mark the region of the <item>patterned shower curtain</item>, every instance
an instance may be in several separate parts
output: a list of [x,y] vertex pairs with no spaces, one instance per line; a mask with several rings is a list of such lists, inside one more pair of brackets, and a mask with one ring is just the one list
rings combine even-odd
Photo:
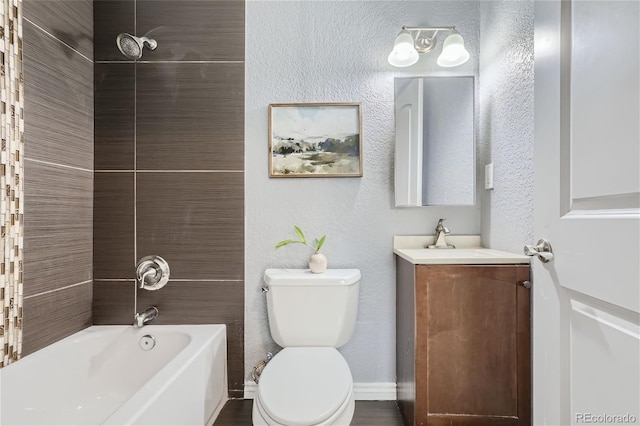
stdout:
[[0,17],[2,24],[0,31],[0,111],[1,146],[0,157],[0,229],[1,233],[0,256],[0,304],[2,308],[2,322],[0,326],[0,368],[20,358],[22,342],[23,253],[23,169],[24,127],[23,114],[24,90],[22,52],[23,47],[22,32],[22,0],[0,0]]

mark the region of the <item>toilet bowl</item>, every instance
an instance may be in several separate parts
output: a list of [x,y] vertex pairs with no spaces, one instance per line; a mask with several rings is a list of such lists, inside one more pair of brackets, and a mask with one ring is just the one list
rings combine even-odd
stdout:
[[351,372],[345,360],[335,348],[325,347],[298,347],[296,348],[285,348],[272,359],[262,373],[257,391],[254,397],[252,417],[254,425],[285,426],[333,425],[348,425],[353,415],[355,405]]
[[356,322],[360,275],[360,271],[355,269],[328,270],[323,274],[313,274],[308,270],[280,269],[268,269],[264,275],[270,331],[273,338],[283,348],[266,366],[262,372],[253,401],[252,420],[254,425],[285,426],[349,426],[354,412],[353,380],[348,364],[337,349],[352,338]]

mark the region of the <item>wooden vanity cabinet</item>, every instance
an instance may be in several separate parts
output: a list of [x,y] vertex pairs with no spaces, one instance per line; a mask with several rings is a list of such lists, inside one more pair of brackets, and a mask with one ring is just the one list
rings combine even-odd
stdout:
[[397,385],[398,403],[405,425],[451,426],[464,425],[531,425],[531,383],[530,290],[522,284],[530,277],[529,264],[493,265],[416,265],[397,256]]

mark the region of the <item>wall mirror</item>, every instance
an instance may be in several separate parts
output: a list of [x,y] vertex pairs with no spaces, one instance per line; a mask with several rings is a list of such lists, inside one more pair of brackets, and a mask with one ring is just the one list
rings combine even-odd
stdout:
[[474,76],[457,76],[453,77],[429,77],[395,78],[395,206],[400,207],[430,206],[443,205],[462,206],[475,204],[476,174],[475,161]]

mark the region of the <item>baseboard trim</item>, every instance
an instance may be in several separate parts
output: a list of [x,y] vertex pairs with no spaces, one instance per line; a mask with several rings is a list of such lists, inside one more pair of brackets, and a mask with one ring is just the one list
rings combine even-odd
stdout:
[[376,383],[354,383],[354,392],[355,400],[371,400],[375,401],[392,400],[397,400],[397,389],[396,383],[390,382],[378,382]]
[[[396,384],[387,382],[380,382],[376,383],[354,383],[354,394],[355,400],[397,400],[397,395]],[[252,381],[246,381],[244,389],[244,399],[253,399],[255,392],[257,389],[257,384]]]

